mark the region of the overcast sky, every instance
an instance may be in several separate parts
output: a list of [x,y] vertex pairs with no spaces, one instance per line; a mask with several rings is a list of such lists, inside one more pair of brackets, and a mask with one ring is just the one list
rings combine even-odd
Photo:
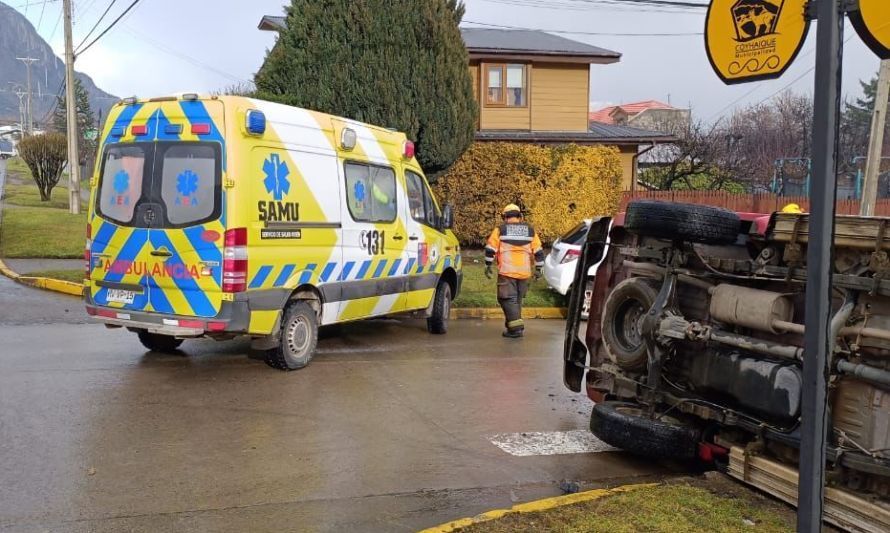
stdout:
[[[471,22],[569,32],[563,36],[623,53],[622,62],[612,65],[592,65],[591,107],[650,99],[667,100],[679,107],[691,106],[697,118],[709,121],[739,105],[760,102],[788,86],[799,92],[812,93],[816,25],[811,28],[809,39],[794,65],[780,80],[730,87],[721,84],[707,62],[702,35],[661,36],[657,37],[607,35],[617,33],[701,34],[706,10],[678,11],[661,8],[627,7],[587,0],[466,0],[465,26],[482,27]],[[275,34],[256,30],[263,14],[282,14],[283,0],[141,0],[122,22],[77,60],[77,69],[90,74],[101,88],[119,96],[134,95],[146,96],[188,91],[212,91],[252,78],[275,39]],[[60,0],[5,0],[25,14],[61,56],[63,33],[59,20],[61,8]],[[844,88],[847,96],[859,95],[858,79],[874,76],[880,61],[865,47],[848,23]],[[110,0],[74,0],[75,43],[79,43],[108,5]],[[101,28],[131,2],[117,2]]]

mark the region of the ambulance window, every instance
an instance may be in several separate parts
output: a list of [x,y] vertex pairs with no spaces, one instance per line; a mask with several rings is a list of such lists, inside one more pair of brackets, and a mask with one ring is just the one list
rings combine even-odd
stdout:
[[100,214],[109,219],[126,225],[132,221],[136,205],[142,194],[145,163],[145,150],[143,146],[134,145],[132,146],[112,146],[106,150],[101,179],[98,205]]
[[212,145],[206,144],[185,143],[168,146],[163,153],[161,176],[161,196],[166,209],[167,219],[173,226],[200,222],[206,220],[214,214],[218,197],[217,190],[219,185],[216,150]]
[[420,175],[408,170],[406,173],[406,179],[409,202],[409,208],[413,219],[417,221],[436,228],[439,214],[431,193],[425,181]]
[[353,219],[358,222],[393,222],[396,218],[396,187],[394,171],[389,168],[350,162],[346,162],[345,167],[347,201],[349,209]]

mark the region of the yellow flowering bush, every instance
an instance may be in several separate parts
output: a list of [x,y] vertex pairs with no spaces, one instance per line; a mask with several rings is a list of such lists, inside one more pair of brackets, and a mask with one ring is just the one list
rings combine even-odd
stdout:
[[482,245],[495,225],[500,223],[501,211],[506,204],[515,203],[525,210],[528,222],[534,226],[544,242],[549,243],[583,219],[614,214],[620,201],[622,168],[617,149],[612,147],[571,145],[552,147],[515,143],[475,143],[449,171],[434,186],[439,200],[453,205],[455,216],[455,233],[463,244],[474,246]]

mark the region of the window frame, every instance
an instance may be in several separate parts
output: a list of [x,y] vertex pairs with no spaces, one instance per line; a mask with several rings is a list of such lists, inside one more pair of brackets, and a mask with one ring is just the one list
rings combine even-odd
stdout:
[[[399,218],[398,183],[398,175],[395,168],[391,166],[350,159],[343,159],[343,179],[347,208],[353,222],[367,224],[394,224]],[[394,201],[393,218],[390,220],[369,220],[357,219],[352,209],[351,202],[351,197],[347,175],[347,167],[350,165],[389,170],[393,176]],[[373,194],[369,190],[367,194]]]
[[[430,228],[439,231],[439,224],[442,214],[441,209],[438,205],[427,180],[422,173],[410,168],[404,170],[406,183],[406,195],[408,185],[409,173],[420,179],[422,200],[424,209],[425,217],[421,219],[415,218],[411,212],[410,196],[407,198],[409,203],[408,208],[409,214],[413,220]],[[436,218],[436,222],[432,222],[428,219],[430,215],[427,211],[427,200],[433,209],[433,214]]]
[[[485,106],[493,108],[526,109],[529,105],[529,64],[525,63],[486,63],[484,67]],[[507,97],[508,93],[508,84],[507,75],[508,67],[521,67],[523,74],[523,88],[524,101],[522,105],[510,105]],[[489,71],[496,68],[500,70],[501,79],[500,98],[500,102],[493,102],[490,98],[489,75]]]

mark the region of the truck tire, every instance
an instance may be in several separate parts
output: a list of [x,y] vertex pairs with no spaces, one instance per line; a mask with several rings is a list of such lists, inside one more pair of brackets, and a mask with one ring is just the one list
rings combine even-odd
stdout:
[[606,348],[620,368],[630,371],[639,371],[646,368],[648,357],[647,347],[641,329],[643,320],[657,298],[659,290],[651,281],[641,278],[630,278],[619,283],[609,294],[605,302],[602,319],[602,337]]
[[318,337],[318,317],[314,309],[305,301],[296,300],[289,303],[285,309],[283,318],[281,322],[280,341],[278,348],[267,350],[265,360],[268,365],[274,368],[285,371],[297,370],[307,366],[314,356],[317,347]]
[[138,330],[137,335],[142,345],[151,351],[161,353],[173,353],[177,352],[178,347],[183,343],[183,339],[178,339],[174,337],[170,336],[151,333],[145,330]]
[[625,227],[629,232],[643,236],[705,244],[731,244],[737,240],[741,225],[741,220],[737,214],[725,209],[708,206],[650,201],[645,200],[631,202],[626,209]]
[[447,333],[451,306],[451,288],[449,283],[445,281],[440,281],[437,287],[433,303],[432,314],[427,320],[428,331],[433,334],[440,335]]
[[594,435],[608,444],[634,454],[650,458],[661,459],[689,460],[696,457],[700,433],[698,429],[686,425],[668,415],[656,420],[649,419],[642,408],[636,404],[619,402],[603,402],[595,405],[591,415],[590,428]]

